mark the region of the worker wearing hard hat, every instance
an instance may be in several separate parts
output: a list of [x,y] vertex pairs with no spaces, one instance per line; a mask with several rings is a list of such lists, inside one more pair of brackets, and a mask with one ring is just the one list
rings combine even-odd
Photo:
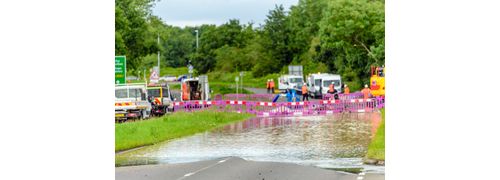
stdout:
[[334,87],[334,82],[332,82],[329,86],[329,88],[328,93],[333,94],[338,93],[336,89]]
[[332,82],[329,86],[328,93],[333,94],[335,95],[333,96],[335,100],[339,99],[338,92],[334,87],[334,82]]
[[348,84],[344,84],[344,94],[348,95],[350,92],[350,90],[348,86],[346,85]]
[[364,88],[361,92],[363,93],[364,97],[364,99],[368,99],[370,95],[371,92],[370,89],[369,90],[367,83],[366,85],[365,83]]
[[268,79],[266,84],[267,92],[268,93],[270,93],[270,80]]
[[308,96],[308,90],[307,85],[305,82],[302,87],[302,94],[303,98],[302,101],[305,101],[307,98],[307,101],[309,101]]
[[273,94],[275,90],[274,87],[275,89],[275,84],[273,80],[274,79],[270,79],[270,86],[271,94]]

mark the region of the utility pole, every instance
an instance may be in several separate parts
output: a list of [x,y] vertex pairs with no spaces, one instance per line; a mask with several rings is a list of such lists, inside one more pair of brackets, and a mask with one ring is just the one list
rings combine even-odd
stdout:
[[[160,76],[160,50],[158,49],[158,66],[157,64],[158,68],[158,76]],[[158,48],[160,47],[160,41],[159,34],[158,32],[157,40],[158,44]]]

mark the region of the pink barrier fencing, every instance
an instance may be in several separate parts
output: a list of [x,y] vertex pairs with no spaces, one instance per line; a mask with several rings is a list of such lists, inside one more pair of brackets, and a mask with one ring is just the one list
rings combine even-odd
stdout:
[[[358,99],[362,99],[363,97],[363,93],[359,92],[353,92],[355,93],[345,94],[338,94],[339,96],[339,100],[345,100]],[[334,99],[334,94],[324,94],[322,97],[323,100],[327,100]]]
[[324,115],[342,112],[370,112],[384,107],[384,99],[380,98],[374,98],[370,99],[362,99],[340,100],[324,100],[316,101],[294,102],[281,102],[257,101],[235,100],[200,101],[196,101],[174,102],[174,111],[177,112],[182,111],[189,112],[206,109],[214,109],[221,112],[237,112],[241,113],[243,112],[255,114],[258,116],[295,116],[318,115]]
[[[274,97],[279,94],[226,94],[224,95],[216,95],[217,98],[214,98],[214,100],[237,100],[256,101],[272,101]],[[343,100],[362,99],[364,95],[360,92],[353,92],[355,93],[345,94],[338,94],[339,96],[339,100]],[[334,99],[334,95],[332,94],[324,94],[322,97],[323,100],[332,100]],[[287,98],[281,98],[278,100],[282,100]],[[222,96],[222,99],[220,97]]]

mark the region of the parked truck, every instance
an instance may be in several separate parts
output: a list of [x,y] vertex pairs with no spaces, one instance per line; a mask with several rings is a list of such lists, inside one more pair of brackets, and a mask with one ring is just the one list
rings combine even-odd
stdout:
[[341,90],[341,85],[342,83],[341,76],[337,74],[319,73],[315,74],[312,74],[308,76],[307,81],[309,91],[308,92],[309,95],[314,98],[321,98],[324,94],[328,93],[329,88],[330,84],[334,83],[334,87],[340,94]]
[[147,98],[148,94],[146,88],[146,84],[127,84],[123,85],[115,85],[115,121],[121,122],[126,121],[130,119],[145,119],[150,117],[151,109],[152,109],[151,102],[149,102]]
[[206,75],[201,75],[201,76],[193,78],[189,78],[182,80],[181,87],[181,100],[183,101],[198,100],[211,100],[210,94],[210,90],[208,80],[208,76]]
[[282,92],[286,92],[287,89],[294,89],[298,91],[301,91],[301,87],[304,82],[303,75],[303,67],[300,65],[291,65],[288,67],[289,71],[287,75],[283,75],[279,77],[278,89]]

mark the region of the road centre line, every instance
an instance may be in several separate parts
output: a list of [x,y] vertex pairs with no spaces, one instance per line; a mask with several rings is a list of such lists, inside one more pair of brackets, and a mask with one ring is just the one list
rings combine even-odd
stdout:
[[177,180],[181,180],[185,178],[195,174],[202,171],[215,166],[216,165],[217,165],[226,161],[231,158],[229,157],[227,158],[222,160],[217,162],[217,163],[204,167],[196,171],[185,174],[184,176],[177,179]]

